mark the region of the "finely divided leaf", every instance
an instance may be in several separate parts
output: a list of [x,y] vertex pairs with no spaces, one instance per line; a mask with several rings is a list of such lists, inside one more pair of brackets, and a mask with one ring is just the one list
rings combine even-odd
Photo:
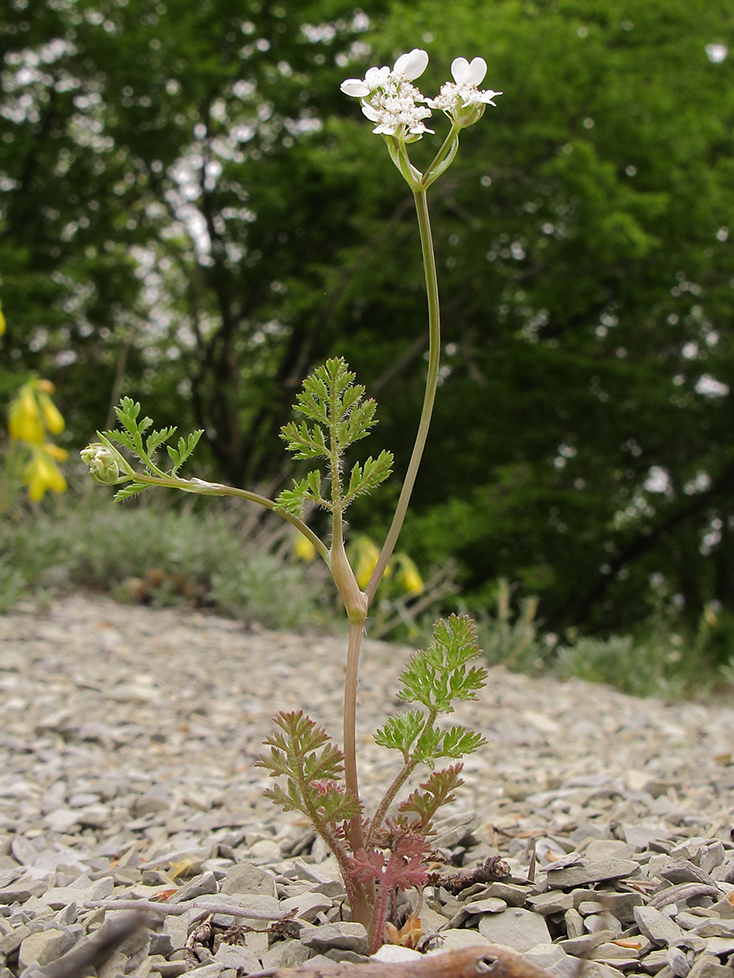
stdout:
[[398,714],[388,719],[383,727],[376,732],[374,736],[375,742],[390,749],[399,750],[405,754],[409,754],[416,740],[419,736],[425,724],[424,714],[418,710],[411,710],[407,712]]
[[186,441],[180,436],[177,447],[167,446],[168,453],[174,464],[170,474],[176,474],[186,460],[190,457],[197,445],[203,433],[203,429],[199,429],[190,433]]
[[279,729],[264,741],[271,751],[260,755],[256,766],[267,769],[272,777],[285,777],[287,786],[276,786],[266,791],[266,796],[287,810],[295,809],[303,812],[316,823],[331,824],[355,817],[361,813],[361,804],[339,784],[343,766],[343,756],[340,750],[332,744],[324,729],[316,724],[301,711],[290,713],[280,713],[273,719]]
[[141,483],[133,482],[118,490],[113,497],[115,501],[121,501],[125,499],[130,498],[142,492],[149,487],[145,484]]
[[388,478],[392,470],[393,456],[391,452],[383,450],[377,458],[368,457],[364,464],[356,463],[352,469],[349,482],[345,496],[346,501],[350,501],[358,495],[368,492],[375,488]]
[[439,713],[453,712],[452,701],[458,699],[475,699],[475,692],[484,685],[487,670],[480,666],[467,667],[466,663],[479,655],[474,624],[467,616],[452,616],[446,621],[440,620],[434,627],[433,640],[426,651],[415,653],[401,677],[404,688],[398,695],[402,700],[419,702]]
[[281,428],[281,436],[286,443],[289,451],[293,453],[296,459],[305,459],[317,457],[329,457],[330,451],[326,443],[324,432],[320,427],[310,427],[303,421],[299,426],[294,422],[289,422]]
[[476,750],[487,742],[484,737],[459,725],[454,725],[443,732],[437,752],[434,756],[438,757],[445,756],[457,759]]
[[418,822],[409,823],[419,831],[430,832],[432,820],[439,808],[455,799],[454,791],[463,784],[463,780],[459,775],[464,766],[460,763],[439,771],[434,771],[399,807],[400,813],[412,813],[418,816]]

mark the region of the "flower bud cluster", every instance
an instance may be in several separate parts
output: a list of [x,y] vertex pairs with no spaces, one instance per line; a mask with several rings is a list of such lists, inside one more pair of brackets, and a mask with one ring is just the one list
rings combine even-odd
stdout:
[[341,83],[341,90],[346,94],[360,99],[364,115],[376,125],[372,132],[395,137],[404,142],[412,142],[431,130],[424,124],[433,109],[441,110],[460,128],[473,124],[481,117],[487,104],[495,106],[494,98],[502,93],[478,88],[488,69],[483,58],[474,58],[470,63],[463,57],[455,59],[451,67],[454,82],[446,82],[435,99],[426,98],[412,82],[424,72],[429,60],[428,54],[422,49],[414,49],[398,58],[392,70],[386,66],[369,68],[363,79],[350,78]]
[[101,485],[112,485],[118,482],[120,477],[119,458],[115,452],[101,443],[92,443],[80,452],[84,464],[88,466],[92,480]]

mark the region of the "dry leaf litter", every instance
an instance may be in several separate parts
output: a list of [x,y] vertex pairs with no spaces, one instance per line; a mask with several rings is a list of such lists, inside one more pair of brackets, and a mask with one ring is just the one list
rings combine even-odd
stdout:
[[[53,602],[44,613],[30,604],[0,618],[0,977],[82,976],[79,964],[130,906],[146,909],[146,926],[134,928],[96,967],[97,978],[174,978],[192,969],[198,978],[229,978],[306,963],[363,961],[366,941],[363,927],[350,921],[334,860],[296,814],[283,815],[260,796],[269,779],[254,765],[275,710],[304,708],[339,740],[344,640],[245,629],[242,623],[191,611],[125,607],[99,598],[77,596]],[[463,874],[499,855],[499,878],[452,892],[443,886],[427,887],[422,903],[404,907],[420,916],[423,947],[446,951],[486,942],[508,946],[559,978],[604,978],[644,975],[672,978],[732,978],[734,955],[734,845],[730,837],[734,799],[734,708],[631,698],[605,687],[518,676],[494,667],[477,703],[463,704],[454,718],[482,731],[489,744],[466,762],[465,786],[440,826],[435,844],[445,874]],[[394,773],[394,758],[373,743],[370,734],[401,706],[394,695],[409,649],[367,640],[361,673],[358,741],[361,784],[368,804]],[[392,962],[418,952],[388,946],[381,957]]]

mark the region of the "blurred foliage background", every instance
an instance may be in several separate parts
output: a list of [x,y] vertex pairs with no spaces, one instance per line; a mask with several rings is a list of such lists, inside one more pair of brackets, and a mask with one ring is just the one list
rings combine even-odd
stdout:
[[[465,603],[492,609],[500,577],[512,582],[514,598],[537,596],[545,629],[605,635],[658,619],[662,602],[695,634],[705,610],[717,620],[722,662],[734,648],[734,444],[731,388],[734,384],[734,10],[721,0],[451,0],[375,0],[358,7],[340,0],[12,0],[0,29],[3,95],[0,104],[0,292],[8,328],[0,341],[0,401],[33,373],[52,381],[67,426],[60,443],[77,449],[112,418],[112,407],[123,393],[140,400],[158,423],[205,428],[202,475],[273,490],[292,476],[277,434],[305,374],[329,355],[344,355],[379,405],[378,441],[396,454],[396,473],[404,471],[419,413],[427,342],[419,245],[409,192],[354,102],[339,93],[339,81],[419,45],[431,54],[421,90],[436,91],[457,54],[488,60],[487,86],[506,93],[463,137],[459,158],[430,195],[444,317],[444,363],[434,427],[401,546],[421,567],[455,561]],[[352,527],[379,540],[399,484],[399,477],[351,514]]]

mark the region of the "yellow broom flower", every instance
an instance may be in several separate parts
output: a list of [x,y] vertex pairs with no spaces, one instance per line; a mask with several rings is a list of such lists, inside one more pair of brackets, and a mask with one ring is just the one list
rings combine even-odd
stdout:
[[67,487],[66,480],[57,465],[53,457],[44,450],[44,446],[35,449],[31,458],[24,471],[23,481],[28,487],[29,498],[34,502],[40,502],[48,490],[58,493],[64,492]]
[[31,383],[26,383],[20,390],[17,397],[11,402],[9,409],[9,434],[12,439],[32,445],[42,444],[45,437],[44,427]]
[[45,425],[49,433],[56,435],[64,430],[65,424],[63,417],[47,393],[40,389],[37,398],[39,402]]
[[380,551],[369,537],[363,535],[355,538],[350,547],[350,558],[353,565],[355,576],[360,589],[364,589],[369,581],[378,559]]
[[395,555],[394,561],[397,566],[396,583],[407,593],[413,595],[418,595],[424,592],[424,583],[419,572],[417,567],[412,559],[406,554],[400,553]]
[[299,531],[295,537],[293,546],[296,557],[305,562],[310,562],[314,560],[316,556],[316,550],[312,542],[301,533]]

